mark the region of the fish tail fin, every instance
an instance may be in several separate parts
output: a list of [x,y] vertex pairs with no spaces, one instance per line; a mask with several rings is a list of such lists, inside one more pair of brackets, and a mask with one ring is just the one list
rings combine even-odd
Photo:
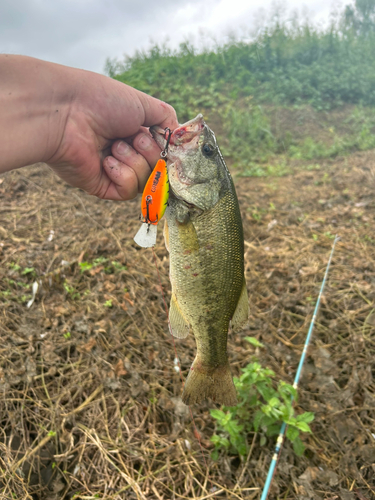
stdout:
[[215,402],[222,405],[232,406],[237,403],[236,391],[231,374],[229,363],[216,367],[212,367],[205,365],[196,357],[192,365],[187,378],[182,396],[182,401],[188,405],[200,402],[209,397]]

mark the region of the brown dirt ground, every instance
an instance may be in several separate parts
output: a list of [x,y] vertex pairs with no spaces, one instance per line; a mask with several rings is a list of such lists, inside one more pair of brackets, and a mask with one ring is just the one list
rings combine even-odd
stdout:
[[[215,498],[259,500],[273,449],[274,438],[261,447],[259,434],[247,437],[254,445],[246,463],[235,457],[222,456],[218,462],[210,460],[210,438],[214,430],[208,403],[192,408],[208,465],[206,469],[187,408],[180,403],[181,382],[173,367],[174,356],[152,251],[139,249],[131,239],[138,226],[139,201],[116,203],[95,199],[60,182],[43,164],[3,175],[0,179],[0,421],[0,499],[21,499],[201,499],[213,498],[212,487],[217,487]],[[375,201],[374,196],[375,150],[323,163],[321,170],[310,172],[296,168],[294,175],[276,178],[236,178],[236,183],[244,221],[247,282],[251,307],[249,327],[229,340],[230,362],[235,375],[251,360],[255,352],[243,338],[251,334],[266,345],[256,353],[262,364],[273,369],[279,378],[292,383],[332,243],[332,235],[338,233],[342,239],[337,247],[301,383],[297,411],[315,411],[312,435],[304,435],[305,456],[296,458],[289,443],[285,443],[269,499],[305,499],[370,500],[375,498]],[[155,251],[167,302],[170,294],[167,254],[160,235]],[[195,343],[192,337],[175,342],[185,375],[194,357]],[[43,284],[32,307],[26,307],[35,279]],[[82,273],[82,262],[96,264]]]

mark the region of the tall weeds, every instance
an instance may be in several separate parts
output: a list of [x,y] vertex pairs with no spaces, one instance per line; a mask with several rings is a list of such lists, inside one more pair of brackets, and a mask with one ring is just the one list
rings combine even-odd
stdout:
[[147,51],[139,52],[121,62],[108,59],[105,70],[110,76],[166,101],[174,106],[181,122],[192,118],[198,111],[210,116],[220,116],[227,138],[227,154],[240,163],[250,156],[253,161],[264,161],[271,155],[282,153],[297,158],[321,158],[349,152],[353,150],[374,147],[374,120],[367,116],[361,125],[352,120],[345,137],[327,135],[328,143],[322,144],[313,137],[306,137],[301,141],[294,140],[292,131],[287,142],[284,135],[280,138],[272,128],[271,117],[261,105],[294,107],[309,106],[316,110],[327,111],[347,105],[359,106],[359,115],[364,106],[370,107],[375,106],[375,0],[357,0],[353,7],[348,6],[325,28],[313,25],[309,20],[300,21],[296,17],[291,22],[284,20],[286,16],[279,13],[249,41],[233,38],[226,44],[199,50],[189,43],[182,43],[177,51],[165,45],[155,45]]

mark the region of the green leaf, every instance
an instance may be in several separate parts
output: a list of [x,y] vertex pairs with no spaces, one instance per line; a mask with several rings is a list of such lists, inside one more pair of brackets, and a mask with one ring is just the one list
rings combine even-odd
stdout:
[[268,426],[266,434],[268,435],[266,436],[272,436],[277,435],[280,433],[280,429],[281,427],[280,423],[275,423],[275,424]]
[[34,267],[28,268],[27,266],[22,272],[21,274],[24,275],[26,275],[33,272],[34,271]]
[[274,407],[279,405],[280,404],[280,400],[276,397],[272,397],[269,401],[268,404],[270,407]]
[[230,441],[226,438],[225,437],[221,437],[220,440],[220,445],[221,445],[228,449],[230,445]]
[[242,456],[246,456],[247,454],[247,447],[245,442],[242,442],[237,448],[238,453]]
[[91,269],[94,266],[90,263],[86,262],[82,262],[79,264],[81,273],[82,273]]
[[310,412],[304,412],[304,413],[297,416],[296,419],[299,422],[304,422],[309,423],[313,421],[315,417],[314,413]]
[[260,411],[258,410],[255,414],[254,416],[253,423],[255,431],[258,431],[260,424],[264,416],[264,414]]
[[292,442],[299,436],[299,431],[296,427],[290,426],[287,429],[286,433],[286,437]]
[[248,337],[248,336],[244,338],[251,344],[256,347],[264,347],[264,345],[255,338],[253,337]]
[[268,426],[273,424],[275,422],[275,418],[273,416],[263,415],[262,423],[261,423],[263,428],[264,427],[267,428]]
[[296,401],[298,396],[297,390],[292,386],[293,385],[288,384],[283,381],[280,381],[278,385],[278,390],[279,394],[283,397],[283,399],[290,402],[291,398],[291,395]]
[[293,442],[293,449],[297,456],[302,456],[305,450],[305,447],[303,443],[299,437],[297,437]]
[[296,422],[295,426],[303,432],[307,432],[310,433],[312,432],[309,426],[306,422]]
[[257,389],[258,391],[264,399],[268,402],[275,394],[275,392],[273,388],[266,386],[269,384],[262,383],[258,383],[257,385]]
[[218,409],[211,409],[210,412],[211,416],[217,420],[221,422],[225,416],[226,416],[224,412]]
[[217,443],[218,445],[220,441],[220,437],[218,435],[214,434],[215,435],[211,436],[210,441],[216,445]]

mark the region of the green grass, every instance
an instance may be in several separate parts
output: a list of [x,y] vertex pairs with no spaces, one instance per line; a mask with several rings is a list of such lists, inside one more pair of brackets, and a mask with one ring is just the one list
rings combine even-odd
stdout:
[[[122,63],[108,59],[105,70],[110,76],[166,101],[175,107],[181,123],[202,112],[215,130],[225,157],[242,172],[270,175],[274,172],[266,166],[277,155],[298,160],[311,160],[329,158],[375,147],[375,0],[357,0],[354,8],[344,10],[324,30],[306,21],[287,22],[287,12],[276,12],[270,23],[249,42],[232,38],[228,43],[211,49],[198,50],[189,43],[181,44],[178,50],[156,45],[149,50],[126,58]],[[274,123],[275,114],[282,116],[288,110],[301,117],[311,115],[310,109],[314,110],[313,124],[325,129],[325,134],[316,134],[318,127],[303,127],[303,134],[299,130],[299,123],[282,123],[277,128]],[[344,109],[344,115],[328,126],[330,111]]]

